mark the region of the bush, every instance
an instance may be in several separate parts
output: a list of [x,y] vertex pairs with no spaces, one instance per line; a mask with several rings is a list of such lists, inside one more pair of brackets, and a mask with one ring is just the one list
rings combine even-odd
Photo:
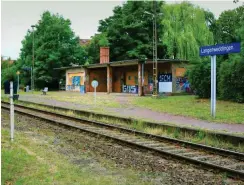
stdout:
[[5,81],[15,81],[17,79],[16,70],[14,67],[9,67],[11,68],[7,68],[3,70],[2,69],[1,78],[1,86],[3,89],[3,85]]
[[244,102],[244,61],[243,59],[241,60],[237,60],[230,62],[231,61],[226,61],[221,64],[220,71],[219,76],[220,74],[219,90],[220,88],[220,97],[225,100],[230,100],[242,103]]
[[206,60],[202,62],[198,64],[197,64],[188,71],[187,72],[191,88],[200,98],[209,98],[211,94],[211,69],[210,60]]

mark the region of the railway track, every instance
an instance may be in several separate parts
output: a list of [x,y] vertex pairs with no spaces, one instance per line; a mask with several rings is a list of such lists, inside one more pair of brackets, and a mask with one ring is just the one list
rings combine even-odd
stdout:
[[[81,131],[105,137],[127,145],[128,145],[156,153],[162,155],[198,165],[200,165],[205,168],[216,170],[220,172],[225,172],[229,176],[236,178],[244,179],[244,153],[241,153],[217,148],[193,143],[171,138],[149,134],[142,132],[115,125],[112,125],[80,118],[77,118],[61,114],[24,106],[20,105],[15,105],[15,112],[26,115],[34,117],[50,122],[81,130]],[[9,104],[2,102],[1,108],[9,110]]]

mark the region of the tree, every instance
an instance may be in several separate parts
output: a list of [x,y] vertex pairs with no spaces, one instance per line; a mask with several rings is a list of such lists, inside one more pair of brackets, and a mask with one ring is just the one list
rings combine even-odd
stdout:
[[213,14],[211,12],[207,12],[202,9],[191,4],[187,2],[184,2],[179,4],[167,4],[161,7],[164,14],[163,19],[161,23],[163,27],[164,31],[162,38],[163,42],[167,47],[167,52],[168,56],[175,58],[184,59],[195,59],[193,60],[199,59],[199,46],[213,44],[213,35],[209,29],[209,27],[213,24],[214,20]]
[[[42,88],[47,85],[54,88],[55,86],[58,87],[58,79],[60,79],[60,75],[53,69],[61,67],[67,66],[71,63],[84,64],[86,55],[85,51],[79,44],[79,38],[75,36],[74,32],[70,28],[71,23],[69,19],[64,19],[61,15],[57,14],[51,14],[48,10],[42,14],[41,18],[36,25],[36,29],[34,32],[29,30],[28,31],[22,43],[22,47],[20,55],[21,62],[22,66],[32,66],[32,51],[33,35],[34,33],[35,62],[34,67],[35,83],[37,87]],[[29,79],[29,75],[24,77]]]
[[238,40],[242,41],[241,44],[241,54],[243,61],[244,59],[244,13],[240,14],[240,25],[239,23],[240,27],[238,29],[237,27],[236,33],[238,36]]
[[220,95],[222,99],[235,101],[241,103],[243,103],[244,101],[244,88],[243,90],[244,84],[244,60],[236,59],[238,60],[233,59],[232,60],[228,60],[222,63],[219,74],[220,74],[220,81],[219,83]]
[[19,68],[17,61],[12,63],[11,65],[9,62],[9,60],[5,60],[7,61],[2,61],[1,66],[1,87],[3,87],[4,82],[8,80],[8,81],[12,81],[16,80],[17,75],[16,74],[18,66]]
[[240,41],[240,39],[236,33],[236,30],[240,28],[242,26],[241,21],[241,17],[243,16],[244,12],[244,5],[232,10],[228,10],[221,13],[218,20],[217,21],[218,42],[221,43],[228,43]]
[[191,85],[191,89],[201,98],[209,98],[211,93],[211,86],[210,81],[211,83],[211,77],[210,75],[211,69],[209,60],[205,59],[203,59],[203,61],[193,66],[191,70],[188,71],[188,77]]
[[100,51],[100,47],[107,46],[109,46],[109,44],[106,33],[102,33],[100,34],[96,34],[92,37],[91,41],[87,47],[86,48],[88,55],[88,63],[91,64],[95,63],[99,63],[99,59],[100,55],[99,56]]
[[[113,9],[114,14],[113,15],[103,20],[100,20],[99,24],[98,31],[102,33],[106,33],[108,40],[110,44],[110,56],[112,61],[128,59],[143,58],[152,58],[153,27],[153,23],[152,16],[145,14],[145,10],[146,11],[153,13],[153,9],[152,2],[144,1],[127,1],[122,7],[118,6]],[[161,58],[165,57],[165,49],[161,42],[158,42],[158,57]],[[157,1],[156,12],[160,13],[160,8],[164,2]],[[162,34],[162,28],[158,27],[157,32],[159,36]],[[161,21],[161,16],[159,16],[157,21],[157,25],[159,26]]]

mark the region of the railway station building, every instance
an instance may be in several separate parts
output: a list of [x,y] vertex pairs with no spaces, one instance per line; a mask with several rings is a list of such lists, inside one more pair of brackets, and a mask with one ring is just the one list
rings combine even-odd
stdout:
[[[84,93],[89,92],[94,92],[94,88],[90,85],[93,80],[98,80],[98,86],[96,89],[97,92],[117,93],[128,93],[137,94],[140,96],[148,94],[152,94],[153,88],[153,60],[148,59],[144,60],[135,59],[131,60],[117,61],[109,61],[109,48],[100,48],[100,63],[80,66],[77,66],[58,68],[66,71],[66,91],[79,91]],[[159,93],[172,93],[189,92],[189,85],[188,80],[184,78],[185,68],[188,61],[184,60],[172,59],[158,59],[158,89]]]

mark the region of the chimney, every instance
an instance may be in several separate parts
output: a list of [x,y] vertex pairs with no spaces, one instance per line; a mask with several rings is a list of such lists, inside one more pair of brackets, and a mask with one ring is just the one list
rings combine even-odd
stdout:
[[109,63],[109,47],[100,47],[100,64],[107,63]]

